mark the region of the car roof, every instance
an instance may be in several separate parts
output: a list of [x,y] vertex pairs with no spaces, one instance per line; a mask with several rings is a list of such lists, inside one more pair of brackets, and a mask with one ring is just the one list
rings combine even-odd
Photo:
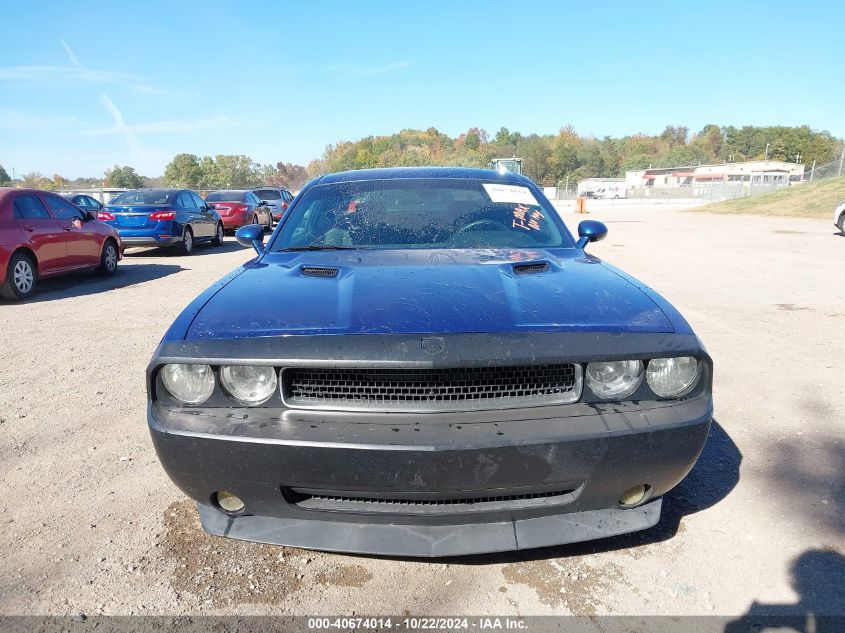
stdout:
[[507,171],[503,172],[487,169],[459,167],[403,167],[399,168],[382,168],[355,170],[333,173],[322,176],[317,182],[323,184],[369,180],[426,179],[448,178],[481,180],[524,185],[532,182],[527,177]]
[[137,191],[154,191],[171,192],[194,191],[186,188],[179,188],[157,187],[144,187],[146,188],[129,189],[120,193],[127,193]]
[[40,189],[32,188],[1,187],[0,188],[0,197],[4,197],[11,194],[16,193],[28,193],[45,194],[60,195],[55,192]]

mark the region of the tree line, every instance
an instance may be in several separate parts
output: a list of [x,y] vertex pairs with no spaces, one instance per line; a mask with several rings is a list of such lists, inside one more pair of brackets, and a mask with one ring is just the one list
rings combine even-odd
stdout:
[[521,134],[502,127],[492,138],[484,129],[472,128],[455,138],[431,128],[424,131],[407,129],[389,136],[371,136],[352,142],[343,141],[327,147],[322,157],[310,163],[305,171],[311,176],[342,170],[375,167],[430,165],[455,165],[487,167],[492,159],[516,156],[524,159],[524,174],[542,185],[554,185],[568,181],[572,184],[587,177],[620,177],[628,170],[656,167],[676,167],[712,163],[737,162],[767,158],[782,161],[823,164],[838,159],[845,144],[826,131],[815,131],[807,126],[741,127],[708,125],[695,134],[685,127],[668,126],[658,135],[637,134],[618,138],[607,136],[600,138],[579,135],[568,125],[554,135]]
[[[280,161],[273,165],[261,165],[245,155],[199,156],[187,153],[177,154],[165,168],[163,176],[151,178],[140,175],[131,166],[116,166],[106,171],[103,178],[80,178],[69,180],[56,173],[49,179],[38,172],[24,174],[14,183],[22,186],[49,189],[105,187],[136,188],[146,186],[169,186],[205,190],[230,188],[237,189],[268,185],[298,190],[309,180],[325,173],[361,168],[433,165],[487,167],[492,158],[523,157],[525,174],[542,185],[571,184],[588,177],[619,177],[628,170],[655,167],[669,167],[763,159],[824,164],[840,158],[845,142],[826,131],[816,131],[807,126],[742,127],[708,125],[693,134],[684,126],[668,126],[659,134],[601,138],[579,135],[569,126],[560,129],[557,134],[523,134],[501,127],[493,137],[482,128],[472,128],[454,138],[432,127],[425,130],[406,129],[387,136],[370,136],[354,141],[341,141],[327,147],[320,158],[313,160],[306,166]],[[8,173],[0,166],[0,185],[12,183]]]

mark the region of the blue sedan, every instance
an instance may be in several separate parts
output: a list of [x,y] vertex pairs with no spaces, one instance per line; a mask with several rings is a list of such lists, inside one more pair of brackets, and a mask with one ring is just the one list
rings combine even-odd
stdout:
[[300,547],[397,556],[449,556],[539,547],[599,538],[648,528],[659,522],[663,495],[686,477],[702,451],[712,421],[712,361],[685,319],[658,293],[584,250],[608,232],[601,222],[583,221],[574,238],[537,185],[522,176],[476,169],[418,168],[352,171],[324,176],[306,185],[266,245],[262,227],[252,224],[237,230],[237,240],[256,249],[257,257],[207,289],[173,322],[147,368],[148,422],[158,457],[174,483],[197,503],[202,526],[213,535]]
[[124,192],[98,212],[98,218],[115,227],[118,231],[125,246],[141,246],[178,247],[183,254],[190,255],[197,243],[222,244],[224,237],[224,226],[221,218],[215,209],[207,204],[194,191],[179,189],[142,189]]

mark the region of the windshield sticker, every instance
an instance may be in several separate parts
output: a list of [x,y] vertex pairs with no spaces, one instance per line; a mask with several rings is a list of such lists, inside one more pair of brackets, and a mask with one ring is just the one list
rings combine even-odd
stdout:
[[513,228],[520,228],[527,231],[536,230],[541,230],[540,220],[544,219],[544,215],[538,210],[530,211],[529,208],[521,204],[517,204],[514,209],[513,214]]
[[537,201],[528,187],[520,186],[489,183],[482,183],[485,189],[492,202],[516,203],[539,206]]

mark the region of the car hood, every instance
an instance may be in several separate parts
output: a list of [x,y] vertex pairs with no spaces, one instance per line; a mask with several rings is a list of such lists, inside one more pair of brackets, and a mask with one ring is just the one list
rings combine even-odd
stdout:
[[[267,254],[258,262],[248,266],[210,299],[195,318],[187,333],[187,339],[218,339],[299,334],[438,333],[562,331],[674,332],[671,322],[648,295],[598,260],[573,249],[559,249],[556,254],[546,251],[456,250],[331,251]],[[525,273],[519,265],[540,264]]]

